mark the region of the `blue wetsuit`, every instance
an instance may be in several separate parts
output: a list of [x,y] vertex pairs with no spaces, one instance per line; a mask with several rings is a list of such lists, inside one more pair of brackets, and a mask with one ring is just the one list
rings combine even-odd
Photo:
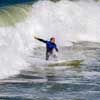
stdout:
[[38,40],[44,43],[46,43],[46,60],[48,60],[50,55],[53,54],[53,49],[55,49],[58,53],[58,49],[55,43],[50,42],[52,41],[47,41],[39,38],[35,38]]

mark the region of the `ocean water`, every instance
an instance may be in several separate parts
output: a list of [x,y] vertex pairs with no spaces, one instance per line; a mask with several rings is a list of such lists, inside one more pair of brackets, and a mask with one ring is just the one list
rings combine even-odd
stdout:
[[[0,99],[3,100],[99,100],[100,98],[100,55],[100,48],[91,48],[89,49],[88,47],[82,48],[78,48],[78,50],[76,46],[72,47],[66,47],[60,48],[60,54],[61,58],[60,59],[74,60],[77,59],[84,60],[80,65],[76,67],[74,66],[54,66],[48,67],[47,64],[43,63],[43,61],[36,62],[27,68],[27,70],[25,69],[21,70],[20,74],[4,79],[0,80]],[[33,60],[33,57],[38,59],[41,57],[42,60],[44,58],[43,53],[44,55],[44,49],[46,48],[41,47],[34,49],[33,56],[31,57]]]
[[[100,25],[99,21],[100,15],[99,13],[100,9],[100,3],[89,0],[82,0],[76,1],[62,0],[58,2],[52,2],[48,0],[41,0],[36,2],[32,5],[28,4],[21,4],[13,5],[5,7],[5,6],[0,9],[0,100],[100,100],[100,42],[100,36],[99,38],[100,31],[99,27]],[[48,61],[45,61],[45,44],[39,42],[34,40],[33,36],[37,36],[48,40],[52,36],[56,37],[56,42],[59,49],[58,58],[59,62],[65,60],[69,62],[72,61],[80,60],[84,60],[76,66],[76,64],[71,64],[69,65],[65,64],[58,66],[59,65],[51,66],[47,65],[52,62]]]
[[29,2],[33,2],[34,4],[35,1],[39,1],[37,0],[0,0],[0,7],[5,6],[12,5],[21,4],[25,3],[24,4]]

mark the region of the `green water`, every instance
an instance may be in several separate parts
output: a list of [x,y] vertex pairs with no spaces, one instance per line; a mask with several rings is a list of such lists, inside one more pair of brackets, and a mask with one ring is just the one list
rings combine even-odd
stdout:
[[28,14],[31,10],[32,9],[31,5],[25,4],[27,5],[23,4],[25,5],[20,5],[12,6],[2,7],[0,10],[0,26],[14,26],[17,22],[21,22],[25,20],[26,19]]

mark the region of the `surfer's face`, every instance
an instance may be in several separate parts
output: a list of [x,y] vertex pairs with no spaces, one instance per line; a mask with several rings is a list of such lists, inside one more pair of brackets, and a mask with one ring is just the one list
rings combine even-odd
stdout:
[[55,38],[51,38],[50,41],[50,42],[55,43]]

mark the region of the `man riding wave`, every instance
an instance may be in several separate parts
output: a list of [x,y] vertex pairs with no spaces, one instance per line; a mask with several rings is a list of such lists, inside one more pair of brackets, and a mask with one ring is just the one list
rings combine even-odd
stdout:
[[37,38],[39,37],[34,37],[35,39],[40,41],[46,44],[46,60],[49,60],[49,58],[53,53],[54,48],[56,51],[57,53],[58,51],[58,50],[57,46],[55,42],[55,38],[53,37],[51,37],[49,41],[43,39]]

